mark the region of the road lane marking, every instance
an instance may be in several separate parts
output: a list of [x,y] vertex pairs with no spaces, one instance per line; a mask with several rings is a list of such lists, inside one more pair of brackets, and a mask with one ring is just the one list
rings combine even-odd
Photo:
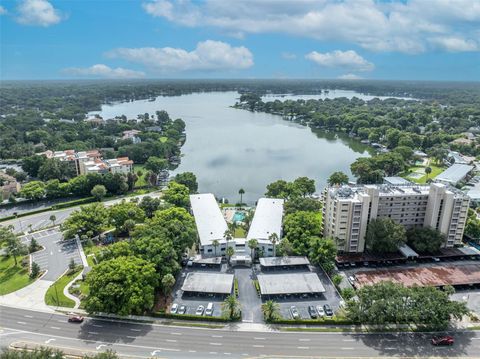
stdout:
[[301,338],[301,339],[298,340],[304,342],[308,342],[312,339],[305,339]]
[[61,329],[58,327],[51,326],[50,328],[52,329],[59,330]]
[[169,333],[172,335],[177,335],[181,336],[182,334],[183,333],[174,332]]
[[192,353],[196,353],[196,350],[190,350],[187,352]]
[[209,354],[219,354],[216,352],[209,352]]
[[213,335],[210,337],[215,338],[223,338],[223,336],[221,335]]
[[303,349],[308,350],[309,348],[310,347],[303,346],[299,346],[296,348],[301,349]]
[[92,324],[93,327],[103,328],[103,326],[101,325]]
[[392,347],[387,347],[383,349],[387,350],[395,350],[398,348]]
[[227,355],[231,355],[231,353],[229,352],[225,352],[222,354]]
[[253,347],[259,348],[263,348],[265,346],[263,345],[253,345]]
[[340,349],[345,350],[354,350],[354,348],[352,347],[343,347]]
[[166,339],[167,342],[172,342],[173,343],[177,342],[177,340],[171,339]]
[[24,317],[29,318],[33,318],[33,316],[29,315],[24,315]]
[[139,332],[142,330],[140,329],[129,329],[132,331]]
[[17,321],[17,323],[22,325],[26,325],[26,322]]
[[138,337],[132,336],[128,336],[128,334],[126,337],[131,339],[135,339]]
[[353,342],[356,340],[354,339],[343,339],[344,342]]
[[100,350],[102,347],[106,347],[106,345],[105,344],[101,344],[97,346],[96,345],[96,350]]
[[216,346],[220,346],[223,344],[219,343],[209,343],[211,345]]
[[266,338],[262,337],[254,337],[254,340],[266,340]]
[[46,339],[45,344],[49,344],[51,342],[57,340],[52,338],[47,340]]
[[89,331],[88,334],[94,335],[98,335],[100,333],[96,332]]

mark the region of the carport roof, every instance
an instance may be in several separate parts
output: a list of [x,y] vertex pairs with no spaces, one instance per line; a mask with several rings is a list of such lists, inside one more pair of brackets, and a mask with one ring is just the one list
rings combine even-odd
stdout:
[[290,273],[288,274],[262,274],[257,276],[262,296],[263,295],[272,295],[295,294],[318,293],[322,293],[326,291],[317,274],[313,273]]
[[230,294],[232,290],[234,275],[232,274],[215,273],[197,272],[191,272],[187,274],[187,275],[181,289],[185,292],[207,293],[224,294]]
[[261,266],[265,267],[286,266],[296,266],[305,265],[305,266],[310,264],[309,260],[305,257],[299,256],[284,256],[280,257],[266,257],[260,258],[260,262]]

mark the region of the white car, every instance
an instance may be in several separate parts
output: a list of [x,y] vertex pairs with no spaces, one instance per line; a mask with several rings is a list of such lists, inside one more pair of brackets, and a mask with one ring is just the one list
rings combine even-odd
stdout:
[[319,305],[316,306],[316,307],[318,314],[319,317],[323,317],[325,316],[325,312],[323,306]]
[[205,309],[203,305],[199,305],[197,309],[195,314],[200,316],[203,315],[204,311],[204,309]]
[[179,304],[175,303],[171,306],[170,311],[170,313],[175,314],[177,313],[178,309],[178,305]]
[[205,310],[205,315],[208,316],[212,316],[213,314],[214,307],[213,303],[209,302]]

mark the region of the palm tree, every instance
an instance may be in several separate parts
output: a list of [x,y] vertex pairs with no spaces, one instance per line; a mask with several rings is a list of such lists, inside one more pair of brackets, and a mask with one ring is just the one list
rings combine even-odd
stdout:
[[262,311],[266,320],[267,321],[271,321],[279,317],[279,304],[273,300],[269,300],[262,304]]
[[273,255],[275,258],[276,254],[276,243],[277,243],[279,238],[277,234],[275,232],[271,234],[268,239],[269,239],[273,246]]
[[217,255],[217,248],[219,245],[220,244],[218,240],[217,241],[216,239],[212,241],[212,245],[214,246],[215,252],[214,251],[216,257]]
[[236,297],[233,295],[229,295],[222,304],[222,307],[223,315],[229,319],[233,319],[237,317],[238,317],[239,313],[240,304]]
[[244,203],[243,202],[243,194],[245,194],[245,190],[242,188],[240,188],[238,192],[240,195],[240,204]]
[[258,241],[255,239],[253,238],[248,241],[248,247],[250,248],[252,255],[252,265],[255,259],[255,251],[258,246]]
[[56,217],[53,213],[49,218],[52,223],[53,226],[55,226]]
[[226,248],[226,253],[228,260],[229,265],[231,264],[230,262],[231,258],[235,253],[235,252],[234,248],[229,246],[229,247]]
[[228,246],[228,242],[233,239],[233,234],[234,236],[233,230],[230,228],[228,228],[224,233],[224,239],[225,239],[227,243],[227,247]]
[[432,168],[430,167],[426,167],[424,171],[425,171],[426,175],[426,181],[428,181],[429,174],[433,173],[432,172]]

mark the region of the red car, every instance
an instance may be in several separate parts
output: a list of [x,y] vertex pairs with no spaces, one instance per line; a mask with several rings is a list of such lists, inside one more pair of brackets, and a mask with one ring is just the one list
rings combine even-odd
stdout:
[[433,337],[431,340],[432,345],[439,346],[450,346],[454,344],[454,338],[451,336],[440,336],[438,337]]
[[77,323],[82,323],[84,319],[84,317],[75,314],[71,314],[70,316],[69,314],[68,322]]

